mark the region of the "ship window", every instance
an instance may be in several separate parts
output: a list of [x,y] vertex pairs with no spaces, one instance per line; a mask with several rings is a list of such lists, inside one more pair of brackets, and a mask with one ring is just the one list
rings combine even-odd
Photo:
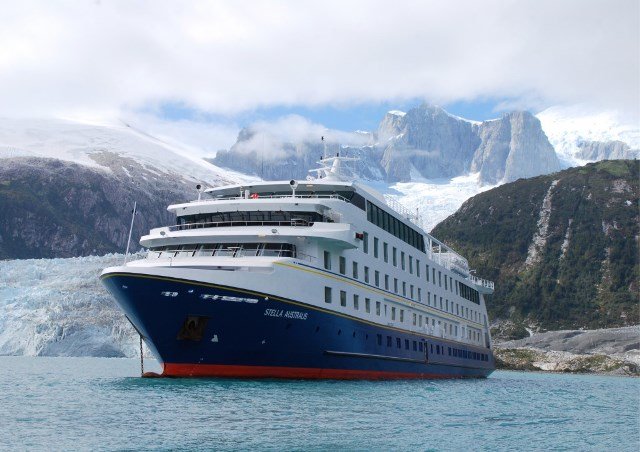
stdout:
[[358,279],[359,275],[358,274],[358,263],[354,261],[352,264],[352,274],[354,279]]
[[427,264],[425,268],[425,271],[426,281],[429,282],[429,265]]
[[380,346],[382,345],[382,336],[381,334],[377,334],[377,345]]
[[325,287],[325,303],[332,303],[332,288],[330,287]]
[[436,271],[434,267],[432,270],[432,278],[434,286],[436,284],[436,280],[435,273]]
[[417,314],[415,313],[414,312],[412,317],[413,319],[413,325],[416,326],[417,324]]
[[420,262],[420,260],[418,259],[416,259],[416,275],[417,277],[421,277]]
[[327,270],[331,270],[331,256],[329,251],[324,251],[324,268]]
[[419,315],[419,322],[418,326],[421,327],[422,327],[423,317],[422,315]]
[[393,247],[392,250],[392,264],[397,267],[397,251],[396,247]]
[[197,251],[196,254],[198,256],[212,256],[214,252],[214,251],[218,245],[216,244],[204,244],[199,246]]
[[436,345],[436,353],[439,354],[440,354],[440,345]]
[[371,311],[370,300],[369,298],[365,298],[365,309],[366,313],[370,313]]
[[365,283],[369,283],[369,267],[365,266],[364,269],[364,279]]
[[406,297],[406,282],[403,281],[402,284],[402,295]]
[[430,307],[431,303],[431,294],[429,290],[428,292],[427,303]]
[[405,349],[408,350],[410,349],[410,343],[409,339],[405,339]]
[[179,247],[179,251],[176,253],[176,257],[189,257],[193,256],[195,250],[197,246],[198,245],[183,245]]
[[344,307],[346,307],[346,292],[341,290],[340,293],[340,305]]
[[353,296],[353,305],[355,310],[359,310],[359,295],[355,294]]
[[379,316],[381,315],[381,302],[377,301],[376,302],[376,315]]
[[368,253],[368,234],[367,232],[363,232],[363,251],[364,253]]
[[400,338],[396,338],[396,345],[398,349],[401,349],[402,347],[401,340]]
[[378,250],[379,240],[378,238],[374,236],[373,241],[373,248],[374,258],[378,258]]
[[410,298],[413,299],[414,299],[414,286],[412,285],[410,285]]
[[413,341],[413,351],[417,351],[417,341]]
[[410,254],[409,256],[409,273],[412,274],[413,274],[413,258]]
[[385,241],[383,244],[383,259],[385,263],[388,263],[388,245]]
[[400,309],[400,322],[404,322],[404,310],[402,309]]
[[401,251],[400,255],[401,259],[401,269],[404,270],[405,270],[405,255],[404,251]]
[[392,338],[391,336],[387,336],[387,346],[390,347],[392,346]]
[[396,318],[396,309],[397,308],[393,307],[391,309],[391,320],[395,320]]
[[448,290],[448,286],[447,281],[448,283],[447,278],[446,274],[444,280],[445,286],[445,290]]
[[341,256],[339,256],[339,273],[344,275],[346,272],[346,261],[345,257]]
[[417,293],[418,301],[421,302],[422,302],[421,288],[417,288]]
[[394,278],[394,291],[397,295],[398,291],[398,279],[396,278]]
[[442,287],[442,275],[441,271],[438,271],[438,281],[439,287]]
[[385,290],[389,290],[389,275],[385,274]]
[[376,287],[379,287],[380,283],[380,275],[378,270],[375,270],[374,273],[374,282]]
[[420,341],[419,343],[418,341],[419,351],[422,352],[424,351],[423,346],[423,342]]

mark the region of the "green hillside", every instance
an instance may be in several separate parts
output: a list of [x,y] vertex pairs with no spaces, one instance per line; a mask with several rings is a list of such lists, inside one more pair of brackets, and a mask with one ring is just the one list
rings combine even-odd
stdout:
[[487,304],[492,319],[506,319],[544,329],[613,327],[639,323],[639,283],[638,244],[640,213],[640,162],[620,160],[601,162],[548,175],[509,183],[471,198],[454,214],[441,223],[432,231],[433,235],[451,245],[469,259],[472,268],[478,269],[478,276],[496,281],[496,291]]

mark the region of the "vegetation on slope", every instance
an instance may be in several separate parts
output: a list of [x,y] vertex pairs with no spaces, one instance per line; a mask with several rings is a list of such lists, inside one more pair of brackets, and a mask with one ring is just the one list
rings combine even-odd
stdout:
[[639,323],[639,289],[638,238],[639,234],[640,162],[620,160],[600,162],[544,176],[516,181],[478,195],[470,199],[454,214],[438,225],[432,232],[435,236],[451,245],[469,259],[471,267],[479,270],[479,276],[496,281],[496,291],[487,305],[492,319],[503,319],[537,326],[542,329],[614,327]]

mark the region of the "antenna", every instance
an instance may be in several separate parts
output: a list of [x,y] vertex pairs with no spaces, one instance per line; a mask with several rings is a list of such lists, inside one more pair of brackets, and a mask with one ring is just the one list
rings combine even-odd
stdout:
[[264,181],[264,147],[265,141],[264,132],[262,135],[262,142],[261,161],[261,169],[260,176]]
[[326,144],[325,137],[323,136],[321,136],[321,140],[323,145],[323,159],[326,159],[327,155],[326,148]]

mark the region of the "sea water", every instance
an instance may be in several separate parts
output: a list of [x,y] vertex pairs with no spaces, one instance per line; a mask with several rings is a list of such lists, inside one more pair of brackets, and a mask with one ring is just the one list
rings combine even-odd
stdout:
[[495,372],[489,379],[456,381],[329,381],[194,379],[139,379],[139,362],[132,359],[0,357],[0,450],[153,450],[468,450],[597,450],[636,451],[640,449],[640,380],[634,378],[511,372]]

